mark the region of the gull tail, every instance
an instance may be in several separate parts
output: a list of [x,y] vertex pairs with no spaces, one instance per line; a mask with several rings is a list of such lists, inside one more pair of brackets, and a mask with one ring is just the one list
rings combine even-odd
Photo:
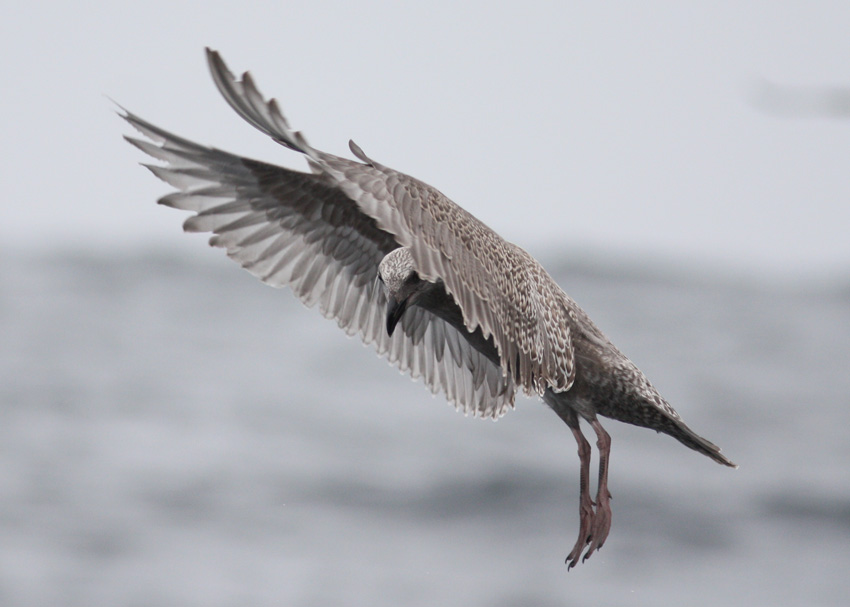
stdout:
[[659,430],[675,438],[684,445],[709,457],[718,463],[737,469],[738,465],[733,462],[721,453],[721,449],[706,439],[698,435],[681,421],[670,428],[664,428]]

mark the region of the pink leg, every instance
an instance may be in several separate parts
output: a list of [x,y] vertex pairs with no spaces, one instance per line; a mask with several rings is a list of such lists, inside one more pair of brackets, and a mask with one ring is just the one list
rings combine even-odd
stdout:
[[578,452],[580,459],[580,529],[577,541],[571,552],[566,559],[568,570],[577,565],[582,552],[591,537],[591,530],[594,520],[593,502],[590,498],[589,477],[589,470],[591,454],[590,445],[581,432],[578,424],[571,428],[578,444]]
[[578,564],[582,552],[590,540],[594,517],[594,504],[590,497],[589,473],[591,454],[591,447],[580,430],[578,417],[572,409],[563,410],[555,409],[558,414],[571,430],[578,444],[578,453],[580,460],[580,528],[578,538],[575,545],[565,561],[568,565],[568,570]]
[[597,446],[600,454],[598,487],[596,505],[596,511],[591,531],[590,546],[582,561],[590,557],[594,551],[602,547],[608,535],[611,526],[612,516],[610,505],[611,494],[608,489],[608,469],[611,441],[610,436],[596,419],[590,422],[597,435]]

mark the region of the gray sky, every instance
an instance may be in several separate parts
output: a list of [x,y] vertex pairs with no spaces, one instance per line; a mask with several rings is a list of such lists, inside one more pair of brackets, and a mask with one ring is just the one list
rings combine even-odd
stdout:
[[113,250],[148,244],[200,248],[204,239],[180,235],[181,214],[152,204],[170,188],[138,166],[144,155],[120,140],[130,130],[115,115],[106,94],[151,122],[199,142],[296,168],[305,166],[295,155],[270,142],[235,115],[215,91],[204,62],[203,46],[219,49],[234,72],[251,69],[265,95],[277,97],[291,122],[317,147],[347,155],[347,139],[354,138],[372,158],[430,182],[509,239],[538,254],[558,245],[669,260],[695,260],[741,272],[803,275],[850,271],[850,123],[845,112],[793,111],[788,104],[755,103],[764,91],[846,89],[850,82],[850,2],[675,2],[583,3],[395,2],[171,2],[126,3],[108,1],[19,5],[0,20],[2,40],[2,203],[7,211],[0,226],[0,253],[67,245]]

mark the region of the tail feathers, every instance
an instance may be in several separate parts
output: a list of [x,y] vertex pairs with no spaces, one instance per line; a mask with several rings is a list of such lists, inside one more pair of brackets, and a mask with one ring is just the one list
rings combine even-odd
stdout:
[[677,439],[684,445],[709,457],[718,463],[737,469],[738,465],[734,463],[722,454],[720,448],[704,438],[698,435],[688,428],[685,424],[680,422],[674,426],[674,428],[662,430]]

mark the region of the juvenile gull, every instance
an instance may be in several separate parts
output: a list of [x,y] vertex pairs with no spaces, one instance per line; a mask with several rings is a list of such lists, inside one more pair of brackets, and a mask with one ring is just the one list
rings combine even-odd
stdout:
[[[297,172],[199,145],[171,134],[128,112],[121,115],[148,140],[126,137],[128,141],[164,164],[145,165],[156,175],[179,190],[160,198],[160,204],[195,213],[184,222],[186,232],[212,232],[211,245],[226,248],[227,254],[262,281],[276,287],[289,286],[307,307],[315,305],[350,335],[358,335],[393,364],[423,382],[434,393],[440,391],[464,413],[494,420],[513,407],[517,390],[541,397],[569,427],[577,441],[580,460],[580,533],[566,561],[571,568],[603,546],[611,525],[610,494],[606,485],[611,439],[598,420],[598,415],[663,432],[724,465],[735,466],[715,445],[691,431],[640,371],[607,338],[529,253],[505,240],[431,186],[370,159],[353,141],[348,144],[358,162],[319,151],[289,126],[274,99],[266,102],[247,71],[239,80],[232,75],[217,52],[206,49],[213,80],[230,106],[245,120],[283,146],[305,155],[312,173]],[[580,417],[590,424],[597,436],[599,467],[596,500],[590,498],[590,447],[579,426]]]

